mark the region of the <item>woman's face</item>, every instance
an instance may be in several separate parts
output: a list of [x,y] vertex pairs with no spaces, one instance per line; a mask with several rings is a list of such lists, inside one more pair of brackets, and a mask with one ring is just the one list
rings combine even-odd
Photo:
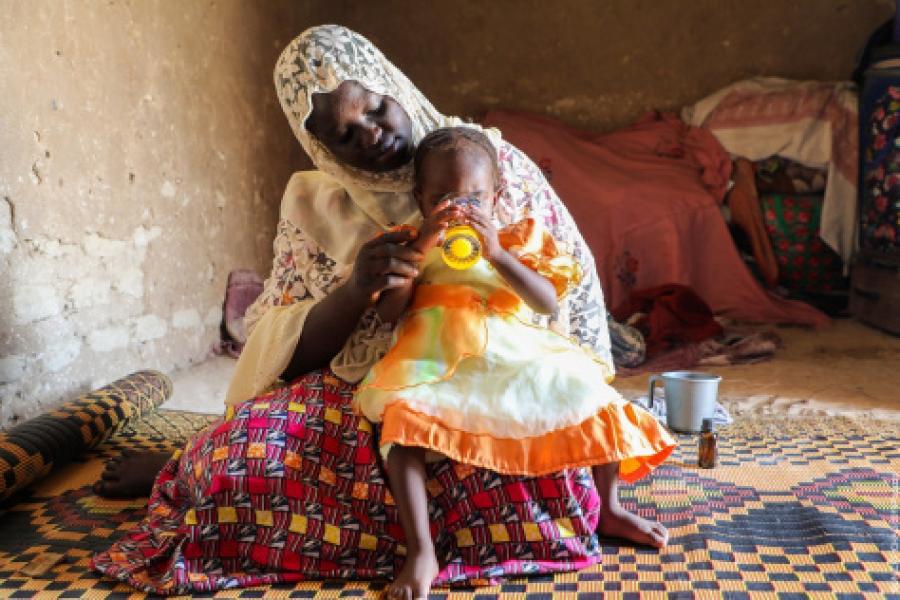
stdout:
[[313,109],[306,122],[307,129],[341,162],[360,169],[373,172],[383,172],[396,169],[410,161],[413,155],[412,126],[410,118],[404,109],[390,96],[375,94],[356,82],[347,80],[330,93],[312,94]]

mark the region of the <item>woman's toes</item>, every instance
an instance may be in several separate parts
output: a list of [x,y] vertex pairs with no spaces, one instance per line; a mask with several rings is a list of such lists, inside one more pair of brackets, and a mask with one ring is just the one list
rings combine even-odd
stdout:
[[659,548],[663,548],[667,546],[668,540],[668,532],[667,528],[660,523],[656,522],[652,529],[654,533],[655,540],[659,542]]
[[668,533],[666,529],[661,523],[645,519],[620,508],[602,515],[598,527],[598,533],[605,536],[624,539],[639,544],[647,545],[657,548],[662,548],[666,546],[668,539]]
[[408,586],[392,584],[388,591],[388,596],[389,600],[413,600],[412,595],[412,590]]
[[158,472],[169,459],[169,455],[165,453],[126,453],[108,460],[98,483],[93,489],[98,495],[109,498],[135,498],[149,495],[154,481]]

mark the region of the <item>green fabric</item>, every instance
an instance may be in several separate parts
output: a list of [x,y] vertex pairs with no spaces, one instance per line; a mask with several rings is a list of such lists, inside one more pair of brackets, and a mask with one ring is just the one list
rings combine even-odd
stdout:
[[823,196],[817,195],[763,194],[760,198],[766,226],[779,267],[779,282],[789,289],[807,292],[835,292],[846,288],[846,281],[842,275],[841,258],[823,242],[818,234],[821,218]]

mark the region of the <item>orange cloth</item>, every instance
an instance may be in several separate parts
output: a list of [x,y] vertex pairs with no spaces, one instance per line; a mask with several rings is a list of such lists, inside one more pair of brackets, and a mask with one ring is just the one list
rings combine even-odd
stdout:
[[505,137],[552,173],[552,187],[566,201],[566,207],[578,224],[594,257],[608,307],[624,303],[632,291],[675,282],[689,287],[707,302],[715,314],[746,321],[828,325],[827,316],[803,303],[786,300],[766,292],[743,263],[719,210],[731,172],[731,158],[709,131],[687,126],[674,116],[653,113],[627,128],[610,133],[596,134],[579,131],[547,117],[513,112],[490,112],[483,122],[502,130]]
[[750,240],[755,261],[766,284],[772,289],[777,285],[779,267],[766,228],[754,179],[754,168],[751,162],[742,158],[735,160],[733,175],[734,179],[734,186],[728,196],[727,201],[731,211],[732,221],[743,230]]
[[636,481],[664,462],[675,448],[675,443],[653,416],[630,403],[611,403],[581,423],[525,439],[498,438],[485,433],[473,433],[449,427],[438,419],[415,411],[403,402],[388,404],[381,434],[381,444],[398,444],[432,449],[458,462],[490,469],[499,473],[538,476],[573,468],[620,462],[619,477],[626,482]]
[[572,256],[560,252],[555,241],[549,233],[538,226],[533,218],[526,218],[501,230],[498,235],[501,246],[511,252],[526,266],[548,279],[555,287],[558,299],[564,296],[566,292],[580,282],[582,274],[579,266]]

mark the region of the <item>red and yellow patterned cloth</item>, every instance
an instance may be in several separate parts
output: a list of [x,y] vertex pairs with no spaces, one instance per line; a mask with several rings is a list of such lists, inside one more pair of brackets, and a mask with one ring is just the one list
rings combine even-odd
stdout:
[[[178,452],[158,476],[145,518],[131,532],[93,559],[95,570],[148,592],[168,594],[197,592],[308,579],[392,579],[403,562],[403,532],[381,468],[376,459],[372,426],[352,410],[353,387],[327,373],[315,372],[273,393],[228,409],[227,418],[207,428]],[[601,557],[595,532],[600,502],[588,471],[574,470],[539,478],[512,477],[444,460],[428,466],[431,523],[438,557],[444,566],[435,584],[473,584],[517,574],[575,571],[597,563]]]

